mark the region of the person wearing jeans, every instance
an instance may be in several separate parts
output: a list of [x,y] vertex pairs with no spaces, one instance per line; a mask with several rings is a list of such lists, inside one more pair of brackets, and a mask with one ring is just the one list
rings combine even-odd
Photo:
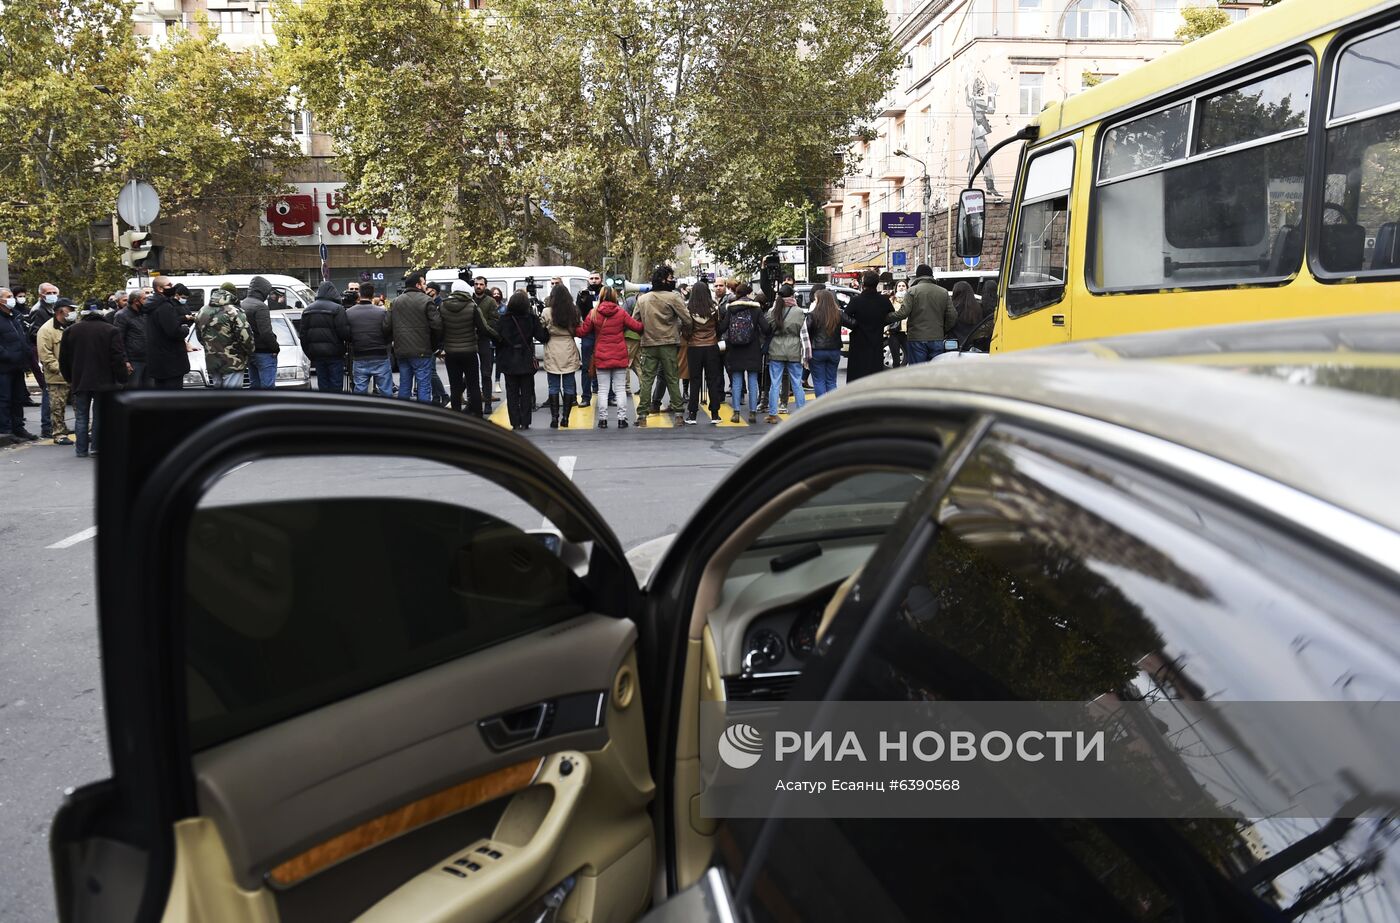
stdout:
[[[594,362],[598,372],[598,389],[595,393],[600,397],[596,416],[598,429],[608,427],[608,406],[617,407],[617,428],[622,429],[628,427],[628,406],[630,402],[628,379],[631,357],[626,332],[640,333],[644,325],[622,309],[618,303],[618,293],[611,287],[600,288],[598,303],[582,321],[574,333],[581,337],[592,337],[595,342]],[[615,394],[615,401],[603,402],[603,394]]]
[[759,304],[751,297],[752,289],[748,283],[737,283],[734,289],[734,297],[720,309],[718,332],[725,341],[724,364],[730,376],[732,389],[730,423],[740,423],[741,396],[747,391],[749,423],[756,423],[760,391],[760,370],[763,364],[763,340],[769,330],[766,317]]
[[391,361],[386,357],[355,360],[353,366],[354,392],[358,394],[368,394],[370,381],[374,382],[376,393],[382,396],[393,398],[394,394]]
[[808,321],[811,349],[810,367],[816,396],[821,396],[837,388],[837,373],[841,356],[841,331],[843,326],[854,328],[855,320],[842,311],[833,293],[825,289],[817,291]]
[[274,353],[257,352],[250,357],[248,370],[251,389],[275,389],[276,376],[278,361],[278,355]]
[[909,365],[928,362],[944,350],[944,342],[958,320],[948,291],[933,280],[931,267],[921,264],[916,271],[916,276],[898,309],[890,319],[908,322],[907,360]]
[[98,450],[99,440],[99,416],[95,411],[94,399],[96,395],[94,391],[83,391],[72,394],[75,412],[76,444],[76,456],[81,457],[95,456]]
[[436,366],[434,342],[442,333],[442,318],[436,303],[426,294],[423,274],[415,271],[405,277],[405,291],[393,300],[388,313],[388,333],[399,364],[400,374],[398,398],[404,400],[413,399],[415,390],[418,402],[429,403],[433,401],[433,383],[436,377]]
[[357,303],[346,309],[345,315],[350,328],[353,383],[354,393],[367,394],[371,379],[375,382],[376,392],[382,396],[393,397],[392,363],[388,353],[387,333],[389,324],[387,313],[383,308],[374,303],[375,289],[373,283],[364,283],[360,286]]
[[275,386],[280,345],[270,319],[268,299],[272,292],[271,282],[261,276],[254,276],[249,283],[247,295],[240,304],[254,337],[254,352],[248,365],[250,388],[272,390]]
[[66,380],[71,383],[75,409],[76,455],[81,458],[96,454],[100,443],[99,428],[100,420],[93,403],[98,391],[118,390],[132,370],[126,359],[122,337],[113,325],[106,323],[100,310],[85,310],[80,321],[64,333],[59,359],[61,372]]
[[793,286],[785,283],[779,291],[779,301],[770,312],[768,318],[773,334],[769,344],[768,360],[769,382],[767,423],[778,423],[779,393],[781,384],[786,376],[799,411],[805,404],[805,393],[801,385],[803,363],[806,317],[797,305]]
[[544,347],[542,365],[547,377],[548,401],[551,417],[551,428],[568,428],[576,397],[576,374],[582,370],[585,378],[588,372],[583,368],[580,352],[575,342],[575,331],[583,325],[578,306],[566,286],[557,283],[550,291],[545,308],[540,319],[550,337]]
[[404,400],[411,400],[416,398],[419,402],[432,403],[432,383],[435,361],[433,357],[399,357],[400,373],[400,384],[397,398]]

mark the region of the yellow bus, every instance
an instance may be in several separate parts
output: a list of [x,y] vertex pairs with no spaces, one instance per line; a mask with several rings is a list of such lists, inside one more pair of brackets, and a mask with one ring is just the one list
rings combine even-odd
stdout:
[[[1371,0],[1286,0],[1281,5],[1185,46],[1149,64],[1049,107],[1011,142],[1024,139],[996,299],[993,352],[1148,330],[1291,317],[1400,309],[1400,3]],[[956,235],[960,256],[980,255],[985,195],[971,188],[962,193]]]

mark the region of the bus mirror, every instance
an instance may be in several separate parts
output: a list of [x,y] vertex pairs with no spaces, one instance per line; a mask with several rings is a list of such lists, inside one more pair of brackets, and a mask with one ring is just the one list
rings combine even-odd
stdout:
[[960,195],[956,228],[956,251],[959,257],[964,258],[980,257],[983,249],[985,206],[985,193],[979,189],[964,189]]

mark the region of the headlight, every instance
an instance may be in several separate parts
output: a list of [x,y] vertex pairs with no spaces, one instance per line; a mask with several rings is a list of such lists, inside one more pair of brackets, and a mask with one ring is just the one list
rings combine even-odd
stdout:
[[207,385],[204,375],[200,371],[190,370],[184,377],[183,382],[183,386],[188,387],[203,387]]
[[277,380],[300,380],[308,377],[305,371],[299,367],[279,367],[276,374]]

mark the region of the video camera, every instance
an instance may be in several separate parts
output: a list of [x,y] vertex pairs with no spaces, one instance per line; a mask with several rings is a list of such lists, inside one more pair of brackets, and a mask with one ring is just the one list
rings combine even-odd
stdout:
[[763,258],[760,271],[760,286],[763,293],[771,299],[774,295],[782,279],[782,270],[780,258],[777,252],[773,250]]
[[459,280],[470,285],[474,284],[475,278],[475,272],[473,267],[470,265],[458,271],[457,276]]
[[537,300],[537,294],[538,288],[535,277],[532,275],[525,278],[525,289],[532,300]]

